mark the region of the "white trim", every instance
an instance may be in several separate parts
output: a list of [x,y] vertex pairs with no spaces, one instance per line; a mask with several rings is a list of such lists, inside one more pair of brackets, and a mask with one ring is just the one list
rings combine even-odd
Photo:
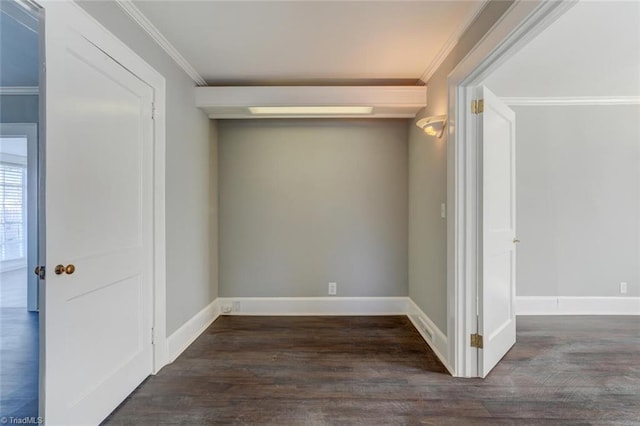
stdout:
[[450,364],[458,377],[478,377],[478,350],[470,347],[469,336],[477,331],[477,288],[481,255],[479,218],[481,201],[479,192],[480,172],[479,158],[475,148],[475,127],[469,119],[469,108],[474,89],[495,69],[561,15],[574,5],[576,1],[553,2],[537,0],[533,1],[516,1],[455,68],[448,76],[448,101],[449,131],[448,144],[447,203],[451,208],[453,220],[448,222],[447,233],[448,248],[447,273],[448,314],[447,335],[449,339]]
[[516,309],[517,315],[640,315],[640,297],[573,297],[561,296],[557,297],[521,296],[516,298]]
[[[195,87],[195,105],[203,110],[212,118],[249,118],[253,119],[282,117],[277,115],[255,115],[250,112],[251,107],[269,106],[304,107],[350,107],[354,106],[373,107],[371,114],[359,114],[354,116],[361,118],[402,117],[413,118],[418,111],[427,105],[427,86],[257,86],[221,86],[219,87]],[[352,115],[348,114],[333,113],[335,114],[307,115],[309,117],[346,117]],[[297,119],[304,115],[295,115]]]
[[413,300],[409,299],[407,315],[419,333],[439,359],[451,374],[454,375],[454,371],[449,364],[448,347],[448,339],[444,334],[428,316],[428,315],[421,310]]
[[167,338],[167,351],[169,364],[173,362],[183,352],[217,319],[220,314],[220,299],[216,299],[195,315]]
[[206,86],[207,84],[203,78],[195,69],[179,52],[160,31],[135,5],[131,0],[114,0],[163,50],[193,79],[198,86]]
[[556,315],[558,311],[558,297],[534,296],[516,296],[516,315]]
[[[409,298],[405,297],[228,297],[218,298],[223,314],[240,315],[292,316],[327,315],[407,315]],[[231,307],[233,311],[225,313],[225,307]],[[238,302],[240,309],[236,309]]]
[[26,86],[20,87],[16,86],[14,87],[4,86],[0,86],[0,95],[8,96],[13,95],[39,95],[39,86]]
[[459,41],[461,37],[484,9],[489,2],[489,0],[480,0],[474,4],[474,6],[458,28],[443,45],[440,50],[420,77],[418,84],[422,83],[426,84],[455,47]]
[[589,106],[598,105],[640,105],[640,97],[636,96],[610,96],[608,97],[501,97],[502,101],[511,106],[580,106],[585,105]]
[[[155,112],[154,120],[154,217],[153,290],[154,294],[153,307],[153,324],[155,337],[153,373],[157,372],[167,363],[166,324],[166,250],[165,207],[166,115],[166,82],[164,77],[146,62],[135,52],[98,22],[74,1],[53,2],[42,2],[45,11],[52,9],[61,9],[55,16],[64,16],[67,23],[76,31],[107,54],[140,79],[153,88]],[[40,402],[45,401],[41,394]],[[39,347],[44,350],[44,343]]]

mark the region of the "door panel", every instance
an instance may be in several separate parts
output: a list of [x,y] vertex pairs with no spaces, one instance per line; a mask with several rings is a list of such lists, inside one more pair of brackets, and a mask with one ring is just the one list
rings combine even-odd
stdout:
[[[152,187],[153,125],[151,116],[153,96],[152,89],[88,41],[62,24],[60,18],[47,22],[46,119],[46,244],[47,274],[45,286],[45,418],[48,424],[99,424],[152,370]],[[56,275],[53,270],[58,265],[75,264],[75,273]],[[54,6],[46,11],[56,13]]]
[[478,350],[479,374],[484,378],[515,343],[516,335],[515,296],[515,146],[515,113],[483,86],[480,90],[480,98],[484,100],[484,111],[480,116],[480,141],[482,148],[482,277],[479,287],[479,332],[483,337],[483,348]]

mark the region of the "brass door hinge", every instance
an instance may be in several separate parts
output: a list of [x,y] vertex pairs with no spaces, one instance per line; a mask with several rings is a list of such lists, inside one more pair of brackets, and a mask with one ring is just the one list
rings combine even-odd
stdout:
[[471,112],[474,114],[479,114],[483,113],[484,109],[484,103],[483,99],[478,99],[480,100],[473,100],[471,104]]
[[470,343],[471,347],[473,347],[481,349],[483,348],[483,336],[476,333],[475,334],[471,334],[471,338]]

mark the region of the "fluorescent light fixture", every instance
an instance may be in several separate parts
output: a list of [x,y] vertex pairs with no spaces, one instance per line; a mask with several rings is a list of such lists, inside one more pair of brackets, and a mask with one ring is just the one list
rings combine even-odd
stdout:
[[374,108],[370,106],[260,106],[258,107],[249,107],[250,113],[257,115],[362,115],[371,114]]
[[445,115],[441,115],[437,116],[426,117],[421,119],[416,122],[416,126],[422,129],[427,135],[436,137],[441,138],[444,132],[445,126],[446,128],[447,116]]

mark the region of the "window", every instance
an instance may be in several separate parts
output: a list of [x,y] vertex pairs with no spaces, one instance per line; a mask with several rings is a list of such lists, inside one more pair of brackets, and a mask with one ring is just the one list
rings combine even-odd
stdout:
[[0,163],[0,261],[24,259],[25,255],[25,184],[26,167],[21,165],[6,163]]
[[20,155],[24,153],[14,149],[7,149],[8,147],[15,146],[26,147],[26,138],[3,138],[0,145],[3,149],[0,156],[0,261],[24,261],[26,257],[26,163],[26,156]]

